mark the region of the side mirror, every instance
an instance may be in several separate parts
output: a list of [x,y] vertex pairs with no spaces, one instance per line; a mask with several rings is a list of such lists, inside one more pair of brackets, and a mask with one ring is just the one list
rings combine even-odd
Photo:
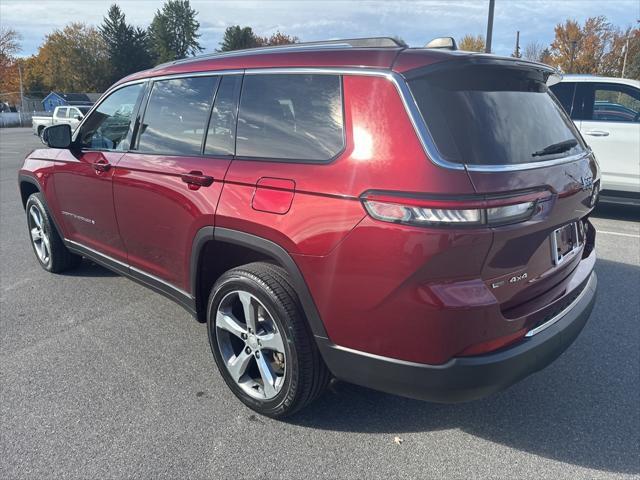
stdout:
[[76,114],[75,119],[79,121],[83,119],[83,116],[81,115],[77,115]]
[[70,125],[66,124],[57,124],[45,128],[42,134],[42,140],[48,147],[62,149],[66,149],[70,147],[72,142],[72,133]]

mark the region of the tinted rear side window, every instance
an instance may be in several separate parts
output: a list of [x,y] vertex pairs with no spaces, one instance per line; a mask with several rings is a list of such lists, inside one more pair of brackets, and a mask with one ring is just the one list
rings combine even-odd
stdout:
[[320,162],[330,160],[342,150],[344,145],[341,85],[341,78],[335,75],[307,74],[274,74],[272,75],[246,75],[243,84],[238,118],[236,154],[241,157],[311,161]]
[[223,156],[229,156],[234,155],[237,105],[237,100],[242,79],[240,75],[230,75],[221,77],[221,82],[216,95],[209,125],[205,149],[205,154]]
[[139,151],[167,154],[196,155],[201,153],[202,143],[213,96],[217,82],[217,77],[192,77],[158,81],[154,82],[142,123],[140,129],[138,147]]
[[410,81],[410,86],[426,123],[440,153],[445,159],[456,163],[498,165],[518,164],[549,160],[583,152],[584,146],[573,124],[561,107],[549,93],[548,88],[538,73],[478,66],[468,68],[459,68],[435,73]]

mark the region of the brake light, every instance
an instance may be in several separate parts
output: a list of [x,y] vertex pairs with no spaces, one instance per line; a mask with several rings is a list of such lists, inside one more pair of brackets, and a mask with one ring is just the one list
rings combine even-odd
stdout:
[[389,222],[421,226],[496,226],[521,222],[530,219],[536,211],[536,206],[539,201],[550,196],[550,192],[545,191],[539,192],[530,192],[513,196],[471,198],[466,200],[430,199],[402,195],[373,193],[365,194],[362,198],[363,205],[370,216],[378,220]]

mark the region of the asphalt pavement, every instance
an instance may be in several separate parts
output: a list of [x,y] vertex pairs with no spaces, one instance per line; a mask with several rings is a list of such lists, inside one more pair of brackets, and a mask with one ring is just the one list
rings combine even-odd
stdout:
[[640,211],[607,207],[596,212],[599,289],[595,311],[579,338],[554,364],[501,393],[477,402],[453,406],[422,403],[338,382],[308,409],[288,421],[275,421],[254,414],[233,397],[216,370],[208,345],[205,326],[192,319],[181,307],[135,283],[88,262],[72,273],[52,276],[40,268],[30,247],[25,217],[17,190],[17,171],[26,153],[40,144],[29,129],[0,129],[0,478],[298,478],[599,478],[639,478],[640,466]]

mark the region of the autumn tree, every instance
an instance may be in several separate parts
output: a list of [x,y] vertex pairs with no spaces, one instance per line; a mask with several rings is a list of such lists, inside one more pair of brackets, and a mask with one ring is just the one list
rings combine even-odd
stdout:
[[156,12],[148,31],[150,44],[156,63],[167,62],[195,55],[203,50],[198,41],[200,24],[196,19],[198,12],[191,8],[189,0],[169,0]]
[[462,50],[474,52],[485,52],[485,39],[483,35],[475,35],[466,34],[458,43],[458,49]]
[[151,58],[148,50],[147,33],[143,29],[134,27],[126,22],[125,14],[120,9],[117,4],[113,4],[110,8],[99,29],[101,35],[106,45],[111,69],[110,82],[114,82],[134,72],[152,67]]
[[298,37],[288,35],[278,31],[269,37],[262,37],[262,44],[265,46],[274,46],[291,44],[298,43],[299,41]]
[[[623,54],[624,73],[624,77],[640,80],[640,29],[636,28],[630,31],[625,42],[625,46],[626,58]],[[622,69],[621,74],[622,76]]]
[[624,46],[626,37],[624,33],[607,21],[606,16],[590,17],[581,26],[576,20],[566,20],[564,24],[558,24],[555,28],[555,38],[551,45],[551,60],[553,65],[568,73],[582,73],[619,76],[621,70]]
[[552,55],[550,50],[548,47],[543,49],[540,55],[540,60],[539,60],[541,63],[550,64],[552,63]]
[[0,27],[0,93],[4,93],[0,98],[0,102],[8,102],[15,103],[19,97],[19,81],[18,64],[15,56],[20,50],[20,35],[14,30]]
[[33,55],[21,61],[23,76],[23,86],[25,95],[40,97],[42,97],[56,88],[47,83],[45,68],[38,55]]
[[30,90],[36,85],[43,90],[57,90],[65,92],[103,92],[109,85],[110,69],[107,47],[98,30],[82,23],[71,23],[61,30],[57,30],[46,36],[44,44],[40,47],[36,56],[26,61],[25,69],[28,79]]

